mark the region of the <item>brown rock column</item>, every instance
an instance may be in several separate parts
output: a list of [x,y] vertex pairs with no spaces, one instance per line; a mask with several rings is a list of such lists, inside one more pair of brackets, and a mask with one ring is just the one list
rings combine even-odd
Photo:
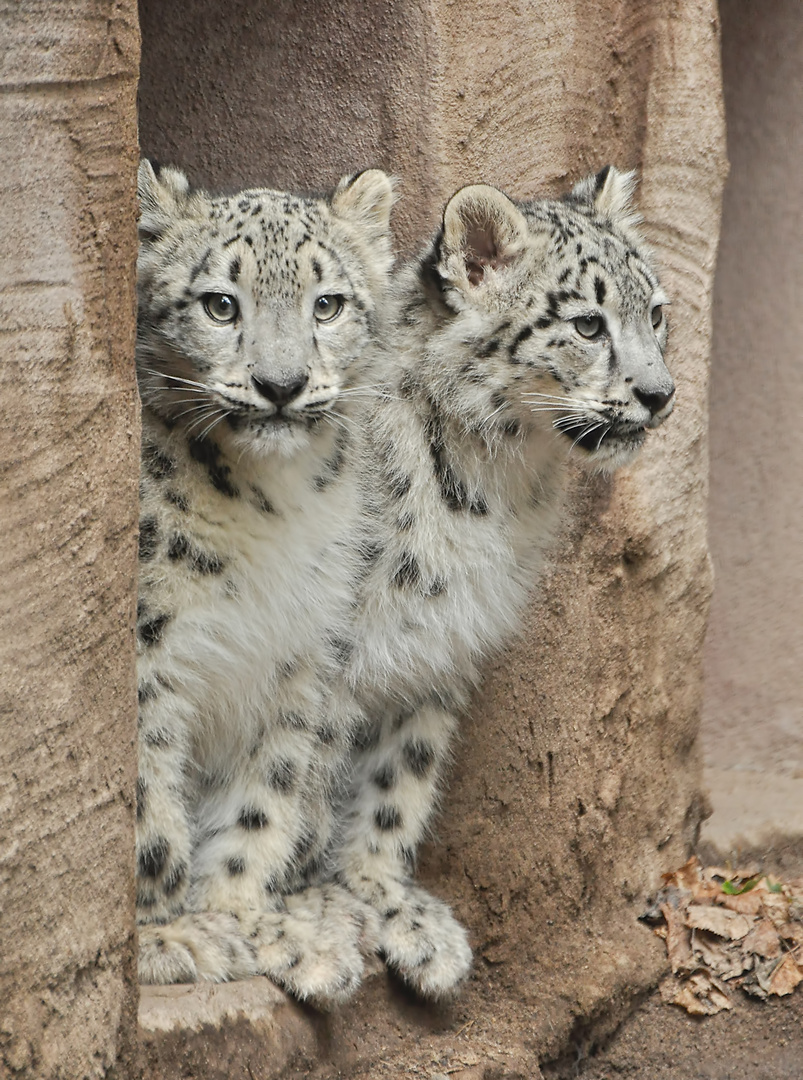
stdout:
[[796,0],[777,0],[757,6],[742,0],[722,0],[723,68],[731,173],[725,190],[721,250],[715,294],[711,410],[711,547],[717,581],[706,648],[706,693],[703,738],[714,813],[703,834],[724,856],[752,850],[763,856],[773,847],[803,860],[803,645],[801,536],[803,532],[803,431],[801,427],[803,311],[800,300],[803,287],[803,20]]
[[133,370],[136,152],[135,97],[139,42],[134,1],[32,2],[3,4],[3,56],[0,74],[0,323],[3,345],[0,385],[1,596],[0,707],[4,719],[0,756],[0,1075],[34,1079],[103,1077],[117,1059],[123,1077],[130,1064],[137,993],[133,976],[132,807],[135,774],[133,633],[139,430]]
[[[232,188],[255,181],[310,188],[330,185],[340,173],[375,164],[401,174],[403,198],[398,225],[401,248],[415,248],[435,224],[444,199],[459,185],[485,179],[520,197],[556,192],[607,162],[642,171],[641,204],[672,301],[670,363],[678,382],[678,410],[629,473],[610,480],[577,476],[572,517],[521,640],[494,666],[468,720],[437,836],[424,854],[422,876],[468,923],[477,952],[475,977],[453,1009],[419,1008],[379,982],[352,1007],[317,1025],[320,1056],[347,1075],[371,1075],[372,1062],[448,1064],[509,1069],[505,1075],[535,1077],[539,1058],[614,1020],[634,993],[656,980],[664,962],[659,944],[635,919],[660,873],[684,859],[701,819],[698,731],[701,688],[700,656],[711,585],[706,545],[707,447],[707,369],[712,281],[725,162],[717,13],[715,0],[606,0],[601,5],[543,0],[519,6],[491,2],[275,4],[197,0],[174,8],[144,0],[141,129],[143,152],[186,166],[193,180]],[[149,997],[150,1076],[168,1075],[176,1060],[160,1056],[156,1003]],[[228,1068],[245,1061],[222,1021],[214,1046],[228,1045]]]

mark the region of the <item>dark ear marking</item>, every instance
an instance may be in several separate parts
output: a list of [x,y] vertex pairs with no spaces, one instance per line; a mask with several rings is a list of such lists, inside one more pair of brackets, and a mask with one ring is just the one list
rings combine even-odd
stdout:
[[604,187],[611,170],[611,165],[609,164],[601,169],[595,176],[595,182],[594,191],[595,195],[602,191]]

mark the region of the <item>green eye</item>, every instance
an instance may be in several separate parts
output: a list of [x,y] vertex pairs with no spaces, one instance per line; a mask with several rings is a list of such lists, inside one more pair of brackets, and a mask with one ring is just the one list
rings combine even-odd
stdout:
[[235,298],[227,294],[208,293],[202,299],[205,311],[213,321],[223,324],[232,323],[237,317],[239,313],[239,307]]
[[604,323],[602,318],[598,315],[582,316],[574,320],[574,324],[577,331],[581,336],[587,339],[594,339],[598,337],[604,329]]
[[335,319],[340,313],[344,305],[344,298],[339,295],[324,295],[317,298],[314,305],[314,310],[315,318],[320,322],[329,322]]
[[662,305],[656,305],[651,312],[651,321],[653,328],[657,330],[660,326],[663,319]]

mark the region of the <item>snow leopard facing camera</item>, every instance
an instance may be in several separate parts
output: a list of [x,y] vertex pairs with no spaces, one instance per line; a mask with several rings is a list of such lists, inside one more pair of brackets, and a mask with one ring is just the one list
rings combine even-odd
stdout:
[[140,976],[149,983],[267,974],[298,996],[334,1001],[352,991],[362,972],[362,953],[370,949],[372,912],[325,876],[356,713],[351,701],[333,701],[329,688],[348,634],[363,523],[356,468],[353,413],[362,400],[383,325],[386,288],[392,257],[389,229],[393,185],[375,169],[343,180],[329,198],[304,198],[261,188],[219,198],[191,189],[181,171],[140,166],[137,370],[143,407],[138,627],[139,757],[137,824],[137,908],[140,927]]

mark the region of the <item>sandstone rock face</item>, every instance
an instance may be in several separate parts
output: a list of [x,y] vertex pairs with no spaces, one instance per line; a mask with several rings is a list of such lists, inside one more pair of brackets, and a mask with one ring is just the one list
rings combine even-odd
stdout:
[[479,1064],[506,1061],[507,1075],[537,1076],[537,1057],[555,1052],[606,1008],[609,1016],[662,969],[661,949],[634,920],[660,873],[683,861],[703,816],[697,739],[701,694],[701,651],[711,584],[706,542],[707,452],[707,372],[712,284],[725,165],[717,12],[712,0],[644,0],[567,5],[550,0],[519,6],[480,0],[467,7],[444,0],[425,6],[338,4],[336,10],[279,2],[259,11],[244,1],[197,0],[187,11],[144,0],[141,133],[143,152],[184,165],[196,182],[235,187],[247,181],[311,188],[328,186],[344,171],[375,164],[401,175],[403,199],[397,224],[401,250],[413,250],[435,225],[442,202],[457,186],[483,180],[519,196],[554,193],[609,161],[641,172],[640,202],[672,304],[669,363],[678,383],[677,413],[650,441],[638,465],[612,481],[578,476],[571,517],[521,638],[489,668],[486,684],[465,726],[437,836],[424,853],[422,875],[469,925],[477,954],[474,978],[458,1005],[444,1011],[420,1009],[377,977],[356,1005],[327,1020],[321,1054],[348,1075],[370,1074],[371,1061],[413,1062],[416,1034],[433,1060],[460,1041]]
[[803,320],[799,299],[803,285],[803,192],[793,181],[803,154],[803,27],[795,0],[783,0],[760,10],[741,0],[723,0],[723,70],[731,170],[724,196],[721,253],[715,293],[712,367],[710,540],[717,584],[707,641],[703,742],[714,813],[703,834],[723,857],[739,851],[803,857],[803,684],[800,673],[803,639],[800,598],[803,594],[803,561],[800,556],[803,509],[800,480],[803,463],[803,436],[798,415],[803,382],[800,348]]
[[47,2],[4,5],[0,109],[0,326],[2,333],[0,456],[0,613],[0,710],[3,716],[0,773],[0,1075],[34,1079],[102,1077],[117,1059],[124,1068],[130,1052],[134,1018],[132,861],[135,705],[132,631],[136,564],[138,424],[133,370],[136,146],[135,95],[139,43],[135,2]]
[[[394,1075],[409,1063],[448,1075],[537,1077],[539,1060],[588,1035],[604,1011],[608,1023],[662,968],[661,948],[634,920],[660,872],[681,862],[700,822],[698,727],[701,686],[700,655],[710,587],[705,535],[707,372],[711,291],[724,163],[716,4],[711,0],[640,0],[570,5],[549,0],[523,5],[428,3],[307,5],[206,0],[171,5],[142,0],[141,144],[146,154],[183,165],[197,182],[234,188],[248,182],[326,188],[342,173],[375,163],[403,176],[405,197],[397,222],[401,249],[414,249],[436,224],[442,202],[457,186],[483,179],[520,196],[556,192],[608,161],[642,171],[641,203],[673,306],[670,363],[678,384],[678,408],[630,472],[611,481],[578,476],[570,520],[520,639],[494,664],[465,726],[436,839],[422,855],[422,876],[467,922],[477,952],[475,973],[460,1001],[440,1009],[419,1006],[378,971],[354,1004],[326,1018],[287,1002],[265,983],[144,991],[142,1065],[148,1077]],[[31,3],[7,18],[0,129],[7,147],[2,174],[2,323],[7,344],[1,376],[6,419],[0,432],[4,493],[2,695],[9,720],[2,749],[1,968],[0,1069],[31,1079],[104,1076],[116,1058],[118,1077],[133,1076],[132,880],[134,554],[138,433],[133,378],[133,317],[136,18],[132,0]]]

